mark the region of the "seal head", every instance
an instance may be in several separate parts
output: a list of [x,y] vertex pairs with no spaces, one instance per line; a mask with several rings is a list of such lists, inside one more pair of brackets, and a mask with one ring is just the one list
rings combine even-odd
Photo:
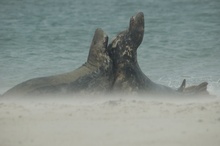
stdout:
[[128,61],[137,62],[137,49],[140,45],[143,39],[144,33],[144,14],[141,12],[140,12],[134,16],[133,15],[130,19],[129,27],[127,30],[123,31],[116,36],[116,37],[108,47],[109,54],[113,61],[114,67],[117,67],[119,64],[127,62],[128,64]]
[[109,44],[108,49],[109,55],[112,60],[113,64],[114,81],[113,82],[113,90],[119,91],[122,90],[133,90],[134,88],[138,88],[140,83],[142,83],[136,78],[140,78],[137,71],[139,71],[139,66],[137,62],[137,49],[140,45],[143,39],[144,33],[144,13],[140,12],[134,16],[133,15],[130,19],[129,27],[127,30],[123,31],[117,35],[115,39],[113,39],[112,43]]
[[107,56],[106,55],[106,50],[108,43],[108,37],[101,28],[97,28],[94,35],[92,42],[90,46],[90,49],[87,61],[90,65],[92,65],[96,67],[98,67],[109,57]]

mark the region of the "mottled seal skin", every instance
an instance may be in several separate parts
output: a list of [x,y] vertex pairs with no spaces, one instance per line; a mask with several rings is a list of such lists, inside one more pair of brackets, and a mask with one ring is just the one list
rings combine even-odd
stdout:
[[155,95],[190,95],[202,93],[209,93],[206,91],[207,87],[207,83],[205,82],[195,86],[186,87],[186,81],[184,80],[181,86],[177,89],[173,89],[169,87],[155,83],[148,78],[142,71],[139,66],[137,59],[137,49],[140,45],[143,39],[144,35],[144,13],[140,12],[134,16],[130,18],[130,23],[128,29],[118,34],[114,40],[109,44],[108,49],[109,55],[113,62],[113,69],[114,79],[112,89],[121,93],[129,93],[133,92],[140,93],[147,93]]
[[72,82],[73,82],[79,78],[95,71],[104,63],[106,62],[106,55],[105,50],[106,52],[106,47],[108,44],[108,37],[101,28],[96,29],[96,30],[91,44],[87,62],[77,69],[73,71],[66,73],[52,76],[36,78],[28,80],[17,85],[10,89],[2,95],[4,96],[2,97],[11,96],[23,96],[38,95],[65,92],[66,88],[65,86],[59,86],[62,85],[68,84]]
[[113,88],[112,86],[113,91],[118,91],[124,93],[136,92],[139,93],[153,93],[162,94],[166,93],[168,94],[172,93],[176,93],[177,91],[168,87],[154,83],[142,72],[139,66],[137,59],[137,49],[140,45],[143,39],[144,33],[144,13],[140,12],[134,16],[130,18],[130,22],[129,27],[128,29],[118,34],[116,37],[108,47],[108,51],[111,59],[112,59],[113,63],[113,71],[114,75]]

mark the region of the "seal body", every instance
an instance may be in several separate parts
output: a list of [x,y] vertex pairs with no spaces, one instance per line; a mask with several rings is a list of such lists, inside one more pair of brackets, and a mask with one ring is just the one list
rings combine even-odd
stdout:
[[[89,94],[98,94],[110,92],[111,90],[113,79],[113,75],[112,62],[107,51],[107,47],[106,45],[106,50],[101,53],[100,56],[102,56],[102,60],[101,58],[98,62],[97,60],[98,67],[93,71],[83,76],[81,76],[77,79],[73,81],[66,83],[59,84],[53,87],[53,90],[55,89],[55,91],[50,91],[56,94],[57,90],[60,94],[61,93],[65,91],[66,94],[70,95],[78,93]],[[40,89],[43,90],[45,90],[45,88]]]
[[129,28],[126,30],[118,34],[116,37],[108,47],[109,54],[113,62],[113,70],[114,74],[113,89],[115,91],[126,93],[128,92],[149,93],[172,93],[176,92],[176,91],[168,87],[154,83],[142,72],[137,61],[137,49],[140,45],[143,39],[144,33],[144,13],[140,12],[134,16],[131,17],[130,20]]
[[185,79],[179,89],[173,89],[169,87],[156,83],[150,80],[142,71],[139,66],[137,59],[137,49],[140,45],[143,39],[144,35],[144,13],[140,12],[134,16],[130,18],[130,23],[128,29],[119,33],[116,37],[108,47],[109,55],[113,62],[113,71],[114,75],[113,88],[112,86],[113,91],[116,91],[124,93],[136,92],[139,93],[146,93],[155,95],[192,95],[204,93],[208,93],[206,89],[207,89],[207,83],[205,82],[198,85],[189,87],[185,87],[186,85]]
[[110,64],[106,64],[100,67],[95,71],[79,78],[75,81],[67,85],[68,87],[68,93],[88,93],[93,94],[110,93],[111,89],[112,89],[113,77],[112,64],[111,59],[109,63]]
[[106,55],[106,48],[108,44],[108,37],[104,32],[102,29],[98,28],[95,32],[90,48],[89,55],[88,54],[87,62],[85,63],[80,67],[73,71],[67,73],[56,75],[31,79],[21,83],[8,90],[8,91],[3,94],[3,97],[8,96],[22,96],[37,95],[48,94],[52,94],[60,92],[65,92],[66,85],[71,83],[72,82],[73,82],[79,78],[95,71],[104,63],[106,62],[106,58],[110,58]]

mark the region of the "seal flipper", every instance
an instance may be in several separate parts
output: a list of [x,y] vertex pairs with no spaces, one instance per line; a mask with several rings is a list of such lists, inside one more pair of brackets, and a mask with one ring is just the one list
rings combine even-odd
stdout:
[[205,95],[209,94],[207,90],[207,87],[208,83],[206,82],[205,82],[201,83],[201,84],[188,87],[186,87],[183,91],[184,94],[188,94],[199,95],[203,94],[201,95]]
[[186,83],[186,79],[184,79],[181,85],[177,90],[179,92],[183,92],[184,88],[185,90]]
[[206,82],[202,82],[204,83],[199,84],[196,89],[198,93],[199,92],[207,91],[207,87],[208,83]]

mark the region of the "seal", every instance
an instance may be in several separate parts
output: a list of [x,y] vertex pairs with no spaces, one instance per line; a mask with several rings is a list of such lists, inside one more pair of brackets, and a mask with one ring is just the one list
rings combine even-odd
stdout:
[[[107,49],[107,44],[104,50],[104,51],[99,54],[100,53],[95,53],[98,54],[103,57],[96,62],[98,64],[96,70],[85,75],[80,77],[77,79],[68,83],[65,83],[54,86],[52,87],[57,91],[61,91],[59,90],[65,89],[65,93],[68,95],[77,94],[75,93],[86,94],[99,94],[103,93],[106,94],[106,93],[111,91],[112,84],[113,80],[112,61],[109,56]],[[40,90],[45,90],[45,88],[44,88]],[[55,92],[54,90],[53,93]]]
[[127,30],[123,31],[117,35],[115,39],[109,44],[108,49],[109,55],[113,62],[113,69],[114,75],[113,88],[112,86],[113,91],[118,91],[124,93],[135,92],[140,93],[144,92],[145,93],[154,93],[161,94],[176,93],[177,91],[169,87],[163,85],[157,84],[150,80],[142,71],[139,66],[137,59],[137,49],[140,45],[143,39],[144,35],[144,15],[141,11],[134,16],[131,17],[130,20],[129,28]]
[[[3,94],[3,97],[10,96],[25,96],[34,95],[51,94],[61,92],[65,92],[65,86],[59,86],[61,85],[65,85],[70,83],[73,82],[81,77],[91,73],[95,71],[104,63],[106,63],[106,50],[108,43],[108,37],[101,28],[97,28],[95,32],[90,48],[89,54],[86,62],[80,67],[73,71],[67,73],[56,75],[45,77],[36,78],[28,80],[17,85],[7,91]],[[60,88],[63,87],[62,89]]]
[[113,87],[112,86],[113,91],[117,91],[121,93],[131,93],[129,92],[146,93],[156,95],[182,95],[186,93],[197,93],[201,91],[204,92],[207,86],[206,82],[199,85],[186,88],[186,81],[185,79],[178,89],[173,89],[169,87],[156,83],[150,80],[142,71],[139,66],[137,59],[137,49],[140,45],[143,39],[144,35],[144,15],[141,11],[134,16],[131,17],[129,27],[127,30],[123,31],[117,35],[109,45],[108,48],[109,55],[113,62],[113,72],[114,76]]

